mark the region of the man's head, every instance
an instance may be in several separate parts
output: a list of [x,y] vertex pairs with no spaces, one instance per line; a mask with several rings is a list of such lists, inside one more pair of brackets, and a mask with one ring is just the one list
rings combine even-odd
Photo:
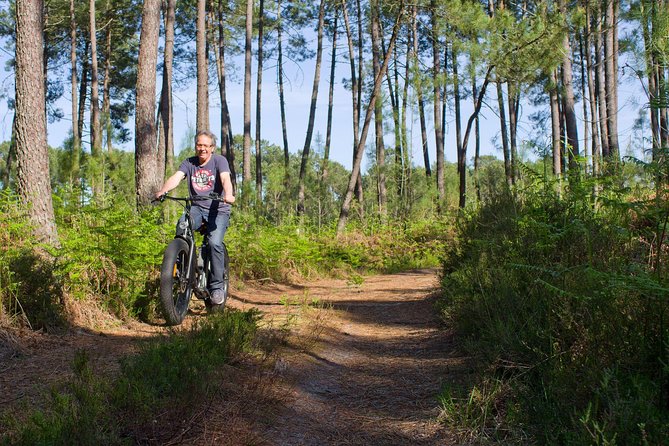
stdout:
[[206,163],[210,158],[212,154],[216,147],[216,139],[215,135],[208,131],[204,130],[198,132],[195,137],[195,150],[201,164]]

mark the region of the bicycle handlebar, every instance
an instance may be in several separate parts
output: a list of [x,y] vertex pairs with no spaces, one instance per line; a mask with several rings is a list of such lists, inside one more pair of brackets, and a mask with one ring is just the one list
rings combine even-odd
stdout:
[[166,199],[177,201],[190,202],[211,200],[225,203],[229,203],[220,194],[213,192],[205,196],[176,197],[170,196],[166,193],[158,198],[154,198],[151,202],[153,203],[158,202],[162,202]]

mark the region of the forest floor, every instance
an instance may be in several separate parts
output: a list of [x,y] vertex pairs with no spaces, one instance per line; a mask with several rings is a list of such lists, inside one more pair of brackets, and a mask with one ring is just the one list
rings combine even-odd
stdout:
[[[198,408],[191,408],[188,419],[166,425],[160,423],[136,442],[149,444],[376,445],[456,445],[456,438],[439,420],[440,406],[437,398],[444,385],[458,385],[468,372],[467,360],[458,353],[451,331],[438,320],[434,307],[438,283],[436,270],[426,269],[396,274],[365,276],[357,280],[323,279],[297,285],[285,285],[254,282],[234,289],[228,306],[239,309],[258,308],[263,315],[261,337],[276,346],[265,357],[242,358],[225,368],[223,382],[211,392],[211,397]],[[119,358],[137,351],[142,339],[148,339],[166,330],[164,326],[132,323],[104,324],[104,328],[78,328],[59,335],[36,333],[19,334],[0,331],[0,414],[45,405],[47,391],[72,376],[72,362],[77,351],[85,350],[96,371],[110,377],[119,367]],[[203,307],[198,300],[192,306],[186,326],[206,314]]]

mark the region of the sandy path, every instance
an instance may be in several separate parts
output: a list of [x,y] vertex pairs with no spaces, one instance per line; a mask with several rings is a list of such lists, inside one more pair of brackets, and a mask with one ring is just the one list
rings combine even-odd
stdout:
[[[239,293],[239,297],[246,301],[244,306],[257,305],[270,313],[282,311],[265,308],[280,295],[283,301],[317,299],[331,309],[319,316],[325,327],[313,342],[306,342],[306,348],[283,356],[276,368],[284,380],[289,403],[286,408],[267,429],[266,437],[270,444],[283,445],[439,445],[454,444],[454,440],[436,420],[439,413],[437,396],[444,381],[460,374],[464,365],[456,354],[451,338],[435,318],[433,294],[438,284],[435,270],[421,270],[399,274],[367,277],[361,285],[352,285],[343,280],[327,280],[310,283],[303,288],[269,287],[263,292]],[[308,339],[309,328],[303,328],[304,334]]]
[[[234,291],[229,306],[240,309],[259,308],[264,314],[265,325],[291,327],[287,346],[279,349],[279,356],[269,373],[255,367],[239,369],[222,395],[221,423],[200,423],[193,435],[174,442],[180,444],[233,444],[308,445],[448,445],[457,443],[438,421],[439,404],[436,398],[444,382],[458,379],[465,370],[463,360],[458,355],[450,335],[434,316],[434,294],[438,286],[436,270],[420,270],[406,273],[365,277],[361,283],[353,284],[343,280],[321,280],[295,286],[249,284]],[[82,328],[61,336],[34,334],[27,336],[20,351],[12,350],[7,342],[0,343],[0,413],[21,406],[35,407],[43,404],[43,389],[71,377],[71,364],[76,351],[85,350],[95,366],[107,371],[117,369],[119,357],[136,351],[139,340],[156,335],[163,327],[133,323],[111,329],[94,330]],[[266,406],[258,392],[233,394],[244,385],[254,386],[252,372],[266,385],[265,394],[274,395],[272,404]],[[196,301],[185,325],[205,315],[201,302]]]

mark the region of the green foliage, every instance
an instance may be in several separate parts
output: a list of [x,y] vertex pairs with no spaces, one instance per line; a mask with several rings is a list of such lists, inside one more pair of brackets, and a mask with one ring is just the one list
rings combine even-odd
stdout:
[[505,442],[523,442],[524,435],[531,434],[539,444],[661,444],[669,433],[669,415],[665,403],[669,384],[667,369],[669,331],[667,327],[669,287],[666,274],[654,266],[654,256],[666,257],[666,249],[649,249],[663,234],[667,211],[654,213],[639,200],[610,188],[594,202],[592,182],[577,182],[560,198],[550,183],[543,181],[528,186],[520,199],[504,193],[492,198],[477,212],[463,218],[459,223],[457,241],[444,262],[442,307],[444,317],[456,324],[470,351],[482,364],[480,383],[473,383],[469,395],[470,401],[481,388],[505,388],[501,397],[464,405],[449,397],[445,418],[460,419],[473,410],[468,406],[475,403],[476,411],[491,409],[489,418],[474,418],[474,429],[486,433],[489,438],[499,437],[500,430],[508,430]]
[[56,328],[63,324],[62,312],[60,306],[62,298],[62,287],[57,275],[57,265],[53,258],[32,238],[27,216],[17,197],[10,192],[0,192],[0,323],[7,321],[12,322],[18,320],[35,329]]
[[394,272],[408,269],[438,265],[438,257],[450,235],[447,220],[423,221],[401,225],[371,225],[351,230],[337,238],[332,227],[322,231],[288,223],[278,226],[265,222],[260,222],[236,214],[231,221],[231,226],[226,235],[226,243],[231,254],[231,267],[234,274],[241,279],[254,278],[270,278],[279,282],[314,275],[345,273],[351,269],[369,272]]
[[60,230],[62,247],[59,253],[59,269],[66,278],[72,295],[79,298],[99,296],[103,298],[103,303],[118,314],[123,315],[128,311],[135,313],[143,311],[139,303],[148,299],[147,287],[155,286],[148,281],[156,277],[155,267],[159,264],[168,234],[167,229],[156,224],[157,216],[155,209],[152,213],[138,214],[126,202],[114,202],[109,208],[101,208],[94,205],[83,207],[78,211],[61,215],[62,223]]
[[89,445],[98,444],[113,445],[136,444],[144,439],[135,436],[157,419],[167,419],[169,414],[181,415],[209,398],[208,388],[215,387],[221,366],[228,363],[241,353],[251,350],[257,327],[258,315],[255,311],[241,312],[228,310],[224,313],[205,319],[186,332],[176,332],[143,345],[141,353],[123,359],[120,375],[116,378],[95,375],[85,352],[78,352],[73,365],[75,376],[61,391],[54,390],[52,394],[53,405],[46,411],[35,411],[26,423],[9,419],[11,435],[2,439],[3,444],[24,445]]

